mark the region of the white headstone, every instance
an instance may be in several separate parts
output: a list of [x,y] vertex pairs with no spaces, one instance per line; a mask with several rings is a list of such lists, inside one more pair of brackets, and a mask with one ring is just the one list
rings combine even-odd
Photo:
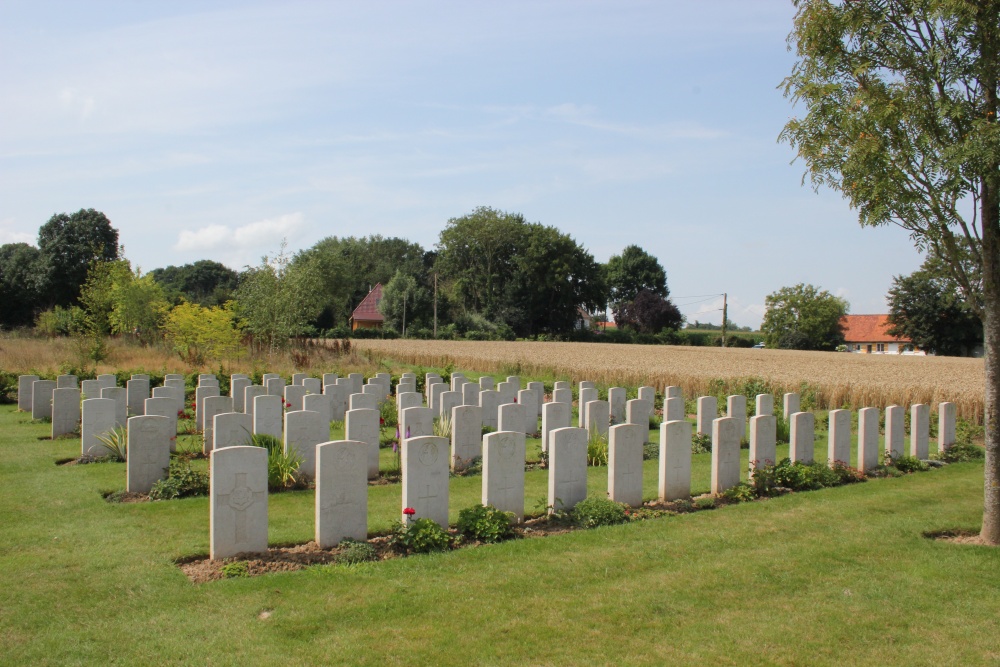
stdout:
[[943,402],[939,404],[938,415],[939,415],[938,424],[938,448],[939,453],[943,453],[946,449],[956,442],[956,404],[952,402]]
[[34,382],[40,379],[37,375],[20,375],[18,378],[18,411],[28,412],[32,411],[32,387]]
[[518,392],[517,402],[521,407],[524,414],[524,432],[532,434],[537,432],[538,419],[539,417],[537,410],[537,401],[534,391],[529,389],[525,389]]
[[776,463],[776,429],[777,421],[775,416],[770,414],[754,416],[750,420],[750,445],[749,458],[750,466],[753,470]]
[[329,385],[335,384],[338,379],[338,373],[324,373],[322,376],[322,384],[324,388]]
[[450,391],[449,385],[442,383],[435,383],[430,386],[428,404],[428,408],[432,410],[436,416],[440,413],[440,398],[443,393]]
[[659,479],[659,500],[664,501],[689,498],[691,493],[692,429],[692,424],[685,420],[662,422],[660,429],[660,449],[658,465]]
[[169,431],[170,423],[168,418],[157,416],[136,416],[128,419],[127,431],[128,445],[128,452],[126,464],[127,474],[126,490],[131,493],[148,493],[156,481],[167,478],[170,455],[170,439],[172,435]]
[[696,428],[698,434],[711,435],[714,420],[718,417],[718,412],[717,399],[713,396],[704,396],[697,399],[697,411]]
[[525,433],[525,411],[523,406],[517,403],[501,404],[498,409],[498,431],[512,431],[521,433]]
[[620,424],[610,427],[609,432],[608,465],[608,495],[611,500],[635,507],[642,506],[643,480],[643,446],[648,429],[635,424]]
[[498,383],[497,390],[500,396],[500,404],[512,403],[516,401],[519,385],[509,381]]
[[[91,398],[100,397],[101,387],[99,381],[94,379],[92,380],[83,380],[81,383],[81,392],[84,400]],[[172,390],[168,387],[161,387],[156,389],[162,390],[166,389],[171,391],[171,397],[173,397]],[[178,410],[183,409],[183,399],[182,397],[180,404],[177,408]]]
[[243,392],[244,394],[243,400],[244,412],[252,417],[254,413],[254,402],[256,397],[268,395],[266,391],[266,388],[261,385],[250,385],[245,388]]
[[524,466],[526,446],[524,433],[508,431],[501,431],[485,435],[482,440],[483,460],[482,501],[483,505],[491,505],[502,511],[513,513],[519,523],[524,518]]
[[638,388],[637,395],[638,400],[642,400],[648,402],[653,410],[655,409],[656,399],[656,391],[654,387],[650,386],[642,386]]
[[544,401],[545,390],[544,383],[537,381],[527,382],[526,388],[533,393],[535,400],[535,417],[536,423],[541,416],[541,412]]
[[280,377],[276,378],[269,378],[264,385],[267,390],[267,394],[281,398],[284,396],[285,380]]
[[606,436],[608,432],[610,415],[610,407],[608,401],[594,400],[588,402],[584,405],[585,413],[585,427],[588,431],[602,436]]
[[727,397],[727,417],[733,418],[736,422],[740,435],[741,442],[745,436],[747,416],[747,401],[745,396],[741,395],[732,395]]
[[462,405],[479,407],[479,398],[480,388],[478,384],[467,382],[462,385]]
[[303,380],[302,385],[305,389],[307,395],[323,394],[323,386],[321,383],[320,379],[308,377]]
[[466,378],[462,375],[458,373],[453,373],[451,376],[451,391],[462,392],[462,386],[467,383]]
[[587,430],[582,428],[568,427],[552,430],[549,435],[548,506],[556,510],[568,511],[587,496],[587,455],[588,437]]
[[551,402],[544,405],[542,411],[542,419],[541,442],[542,451],[548,451],[549,447],[549,441],[551,432],[560,428],[566,428],[570,426],[571,416],[570,405],[560,402]]
[[57,388],[78,388],[78,378],[74,375],[65,374],[57,376],[56,383],[57,381]]
[[315,540],[322,549],[335,546],[345,539],[362,541],[367,539],[368,486],[368,443],[348,440],[321,443],[316,449]]
[[846,466],[850,464],[851,446],[851,414],[849,410],[838,409],[829,411],[828,452],[828,464],[832,466],[835,462],[839,462]]
[[[268,517],[268,453],[265,448],[252,446],[222,448],[211,452],[210,472],[210,558],[216,560],[231,557],[241,553],[267,553]],[[268,398],[280,400],[276,395],[257,399]]]
[[312,411],[320,414],[326,426],[327,435],[323,442],[329,441],[329,426],[333,419],[333,401],[331,396],[319,393],[312,394],[307,394],[303,399],[303,409],[307,411]]
[[483,425],[493,430],[497,430],[498,424],[498,410],[500,403],[500,397],[499,392],[492,390],[481,390],[479,400],[479,406],[482,412]]
[[351,383],[352,390],[351,393],[362,393],[364,382],[364,376],[360,373],[352,373],[348,375],[348,379]]
[[632,399],[627,402],[626,407],[626,422],[644,427],[646,430],[646,434],[643,438],[644,442],[648,440],[648,433],[650,422],[650,416],[652,412],[652,403],[642,399]]
[[370,409],[377,410],[379,409],[378,398],[374,393],[358,393],[350,395],[348,409],[352,410],[359,409]]
[[365,443],[367,455],[367,473],[368,479],[377,479],[379,474],[380,416],[378,410],[368,409],[356,409],[345,412],[345,439]]
[[877,408],[864,408],[859,410],[858,447],[858,469],[863,473],[867,473],[878,466],[879,441],[879,417]]
[[245,406],[246,388],[252,386],[251,380],[247,378],[233,376],[230,381],[230,395],[233,400],[234,410],[238,412],[247,412]]
[[345,382],[338,380],[337,384],[324,386],[325,394],[331,397],[332,403],[332,411],[333,421],[341,421],[345,418],[346,412],[349,408],[350,386],[349,381]]
[[683,398],[683,391],[681,387],[677,386],[666,386],[664,393],[665,398]]
[[572,389],[570,382],[566,381],[555,381],[553,385],[553,390],[566,389]]
[[405,439],[433,435],[434,415],[430,408],[418,407],[408,408],[402,411],[402,418],[400,422],[400,435],[401,439]]
[[740,446],[739,427],[734,418],[718,418],[713,421],[712,436],[712,454],[711,493],[718,494],[740,483]]
[[495,386],[495,381],[493,377],[487,376],[483,376],[479,378],[479,386],[481,391],[488,390],[494,390]]
[[215,415],[212,420],[212,450],[226,447],[251,445],[253,432],[253,418],[248,414],[237,412],[224,412]]
[[145,407],[145,400],[150,397],[150,383],[148,379],[137,378],[139,379],[131,379],[126,383],[127,393],[127,408],[130,415],[143,415]]
[[213,449],[214,437],[213,431],[214,425],[214,417],[220,414],[233,412],[233,405],[232,398],[228,396],[209,396],[204,399],[203,408],[203,417],[205,426],[203,432],[203,451],[206,455]]
[[32,404],[31,408],[33,420],[47,419],[51,419],[52,415],[52,399],[53,393],[57,386],[56,381],[44,380],[35,380],[32,386]]
[[774,396],[770,394],[757,394],[755,401],[755,414],[759,416],[773,415]]
[[127,412],[127,397],[126,388],[114,387],[102,388],[101,397],[111,399],[116,402],[116,426],[125,428],[128,417]]
[[596,386],[594,382],[590,381],[583,380],[578,383],[578,390],[589,389],[596,389]]
[[916,404],[911,406],[911,424],[910,455],[925,461],[929,456],[929,406],[925,404]]
[[814,459],[814,435],[815,419],[812,412],[797,412],[790,415],[790,443],[789,458],[794,462],[812,463]]
[[556,402],[565,404],[568,406],[572,406],[572,390],[569,388],[557,388],[553,390],[551,402]]
[[892,405],[885,408],[885,449],[886,453],[890,458],[895,459],[902,455],[904,452],[905,435],[904,430],[904,409],[900,406]]
[[[155,396],[146,400],[144,408],[144,414],[148,416],[158,416],[167,418],[171,423],[167,430],[171,435],[170,439],[169,452],[176,452],[176,442],[178,415],[174,398],[170,396],[165,397]],[[169,388],[158,387],[153,390],[154,394],[161,389],[173,391]]]
[[592,387],[585,387],[581,386],[578,392],[578,427],[587,428],[586,413],[586,404],[592,401],[598,400],[598,391]]
[[[403,440],[401,445],[402,485],[402,509],[411,508],[416,510],[414,518],[429,518],[445,529],[448,525],[449,465],[449,444],[445,438],[433,436],[421,436]],[[409,410],[430,410],[427,408],[410,408]],[[408,517],[402,513],[402,521],[407,521]]]
[[608,389],[608,401],[610,409],[611,424],[622,424],[626,422],[626,411],[627,393],[625,389],[620,387],[612,387]]
[[208,385],[196,387],[195,398],[196,407],[195,416],[197,429],[203,431],[205,427],[205,423],[203,411],[204,404],[204,400],[209,397],[215,397],[220,396],[220,391],[218,386]]
[[482,413],[479,406],[455,406],[452,413],[451,436],[451,465],[453,469],[460,470],[466,468],[477,458],[482,457]]
[[300,384],[284,386],[284,393],[285,407],[287,411],[301,411],[303,408],[303,399],[306,394],[305,387]]
[[285,416],[284,447],[286,454],[296,454],[303,460],[298,470],[310,478],[314,478],[316,473],[316,446],[329,440],[329,425],[318,412],[301,410],[287,412]]
[[108,455],[109,451],[98,438],[107,436],[116,427],[116,404],[113,399],[93,398],[84,400],[82,404],[81,437],[81,452],[82,456],[102,457]]
[[266,387],[269,380],[274,379],[278,379],[281,377],[280,374],[274,373],[264,373],[262,376],[262,385]]
[[799,393],[785,393],[783,396],[783,416],[785,420],[790,420],[790,416],[801,411],[801,405]]
[[53,439],[59,436],[75,432],[80,422],[81,413],[80,402],[81,393],[79,389],[68,387],[66,388],[58,388],[53,391],[52,408],[51,436]]
[[413,407],[423,407],[421,394],[416,392],[402,392],[396,394],[397,416],[397,423],[401,423],[401,414],[403,410]]
[[664,399],[663,422],[683,420],[687,417],[685,413],[686,409],[684,398],[679,397],[670,397]]
[[445,391],[438,396],[438,408],[435,413],[438,418],[445,419],[451,419],[452,409],[457,406],[462,404],[462,393],[459,391]]
[[100,384],[102,389],[107,388],[112,388],[117,386],[117,377],[113,374],[102,374],[97,376],[97,379]]
[[302,385],[304,379],[308,378],[308,374],[304,373],[294,373],[292,376],[292,386],[298,386]]
[[255,397],[253,401],[253,434],[269,435],[279,439],[283,437],[283,405],[281,396],[266,394]]

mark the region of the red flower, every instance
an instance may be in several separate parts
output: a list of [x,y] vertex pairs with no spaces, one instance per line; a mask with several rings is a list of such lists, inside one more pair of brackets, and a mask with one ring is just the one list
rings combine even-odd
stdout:
[[415,515],[416,511],[413,507],[408,507],[403,510],[403,514],[410,516]]
[[285,408],[291,407],[292,404],[289,402],[285,402],[284,406],[287,407]]
[[385,422],[384,418],[380,417],[380,426],[384,426],[385,424]]

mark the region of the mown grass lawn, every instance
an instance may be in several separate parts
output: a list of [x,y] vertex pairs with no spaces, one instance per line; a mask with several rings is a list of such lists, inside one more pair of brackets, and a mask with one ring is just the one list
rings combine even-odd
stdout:
[[[295,572],[193,585],[173,563],[176,558],[208,551],[208,499],[109,505],[98,492],[124,487],[124,465],[55,466],[54,461],[79,454],[78,439],[46,440],[47,428],[5,406],[0,407],[0,664],[453,665],[886,664],[978,665],[1000,663],[1000,550],[931,541],[921,533],[946,528],[977,528],[981,516],[982,464],[957,464],[935,471],[621,526],[356,566],[323,566]],[[270,496],[270,543],[304,542],[312,538],[312,491]],[[399,485],[370,487],[371,531],[386,530],[399,513]],[[479,500],[480,477],[452,479],[451,515]],[[542,471],[527,474],[528,510],[546,491]],[[695,492],[707,491],[709,454],[695,460]],[[592,493],[606,490],[606,468],[589,473]],[[646,496],[656,495],[655,461],[646,462]],[[816,456],[825,459],[825,441],[820,440]]]

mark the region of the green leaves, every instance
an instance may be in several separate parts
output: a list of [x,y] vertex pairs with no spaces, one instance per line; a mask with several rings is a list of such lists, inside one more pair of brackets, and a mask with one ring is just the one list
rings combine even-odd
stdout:
[[768,347],[777,347],[789,349],[822,350],[832,350],[844,341],[840,320],[848,312],[848,305],[846,301],[814,286],[801,283],[793,287],[785,287],[767,296],[765,300],[766,311],[760,330],[765,334]]

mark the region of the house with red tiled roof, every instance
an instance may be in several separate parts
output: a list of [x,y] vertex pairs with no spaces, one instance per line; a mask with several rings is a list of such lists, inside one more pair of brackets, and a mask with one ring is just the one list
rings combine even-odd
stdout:
[[847,315],[840,319],[848,351],[865,354],[910,354],[925,355],[924,351],[915,348],[911,340],[907,338],[890,335],[887,330],[892,327],[888,321],[888,315],[880,314],[871,315]]
[[379,282],[361,302],[354,310],[350,319],[352,332],[361,329],[378,329],[382,328],[384,322],[384,318],[378,308],[378,306],[382,298],[383,287]]

